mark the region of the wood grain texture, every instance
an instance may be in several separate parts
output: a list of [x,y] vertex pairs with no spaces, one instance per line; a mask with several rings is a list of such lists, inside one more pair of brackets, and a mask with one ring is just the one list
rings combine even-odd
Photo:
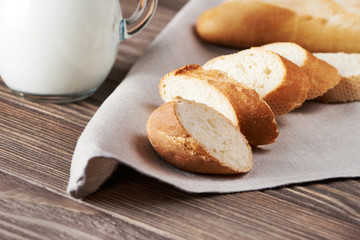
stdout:
[[[215,194],[190,194],[179,191],[163,183],[155,182],[151,179],[141,176],[137,173],[126,168],[120,168],[109,182],[103,186],[102,190],[84,200],[94,206],[101,206],[103,210],[116,216],[119,214],[128,216],[135,220],[146,221],[150,225],[159,227],[164,231],[172,233],[184,239],[316,239],[356,239],[360,232],[360,212],[359,191],[360,183],[355,180],[339,181],[309,184],[280,188],[273,190],[257,191],[234,194],[219,195]],[[341,197],[331,192],[344,191],[339,189],[349,189],[350,185],[355,191],[348,191],[346,197]],[[302,193],[304,189],[307,193],[305,200]],[[292,192],[292,196],[288,192]]]
[[0,239],[87,239],[114,239],[118,238],[125,239],[145,239],[149,237],[151,239],[168,239],[168,237],[160,235],[148,227],[138,226],[130,222],[120,218],[115,218],[103,212],[50,192],[29,183],[24,182],[15,177],[0,173]]
[[[95,95],[81,102],[61,105],[32,103],[15,97],[7,87],[0,80],[0,239],[360,239],[360,183],[358,179],[333,180],[284,187],[262,191],[256,191],[233,194],[192,194],[184,192],[166,184],[140,174],[124,166],[120,166],[109,181],[104,184],[98,192],[81,201],[69,199],[65,193],[72,154],[78,138],[86,125],[101,104],[124,78],[131,66],[145,50],[187,0],[160,0],[158,10],[151,24],[135,38],[126,41],[120,45],[116,62],[108,78]],[[136,7],[138,1],[122,0],[124,15],[129,16]]]

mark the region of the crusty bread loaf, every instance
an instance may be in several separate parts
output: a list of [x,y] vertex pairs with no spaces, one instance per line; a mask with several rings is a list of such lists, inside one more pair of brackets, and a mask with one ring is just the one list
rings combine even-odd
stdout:
[[253,167],[252,154],[251,149],[246,139],[239,130],[238,126],[233,125],[230,121],[218,112],[204,104],[198,103],[192,101],[176,99],[178,100],[166,103],[153,112],[148,120],[147,127],[147,135],[152,145],[158,154],[164,159],[175,166],[184,170],[200,173],[217,174],[231,174],[248,172]]
[[237,47],[246,47],[258,46],[274,42],[293,42],[297,43],[311,52],[360,52],[360,11],[358,2],[349,0],[345,1],[339,0],[314,0],[310,1],[298,0],[229,0],[216,7],[206,11],[199,17],[196,25],[196,29],[199,36],[206,41],[218,44]]
[[178,97],[185,99],[193,100],[208,105],[224,115],[235,125],[239,126],[242,133],[244,134],[251,145],[261,145],[273,143],[278,135],[277,126],[273,112],[267,103],[260,98],[256,91],[239,84],[227,74],[217,70],[206,71],[200,65],[188,65],[175,70],[165,75],[161,80],[159,86],[160,95],[165,102],[169,102]]
[[307,95],[307,99],[310,100],[314,99],[324,94],[328,89],[332,88],[339,83],[341,78],[336,68],[324,61],[316,57],[310,52],[299,45],[294,43],[288,42],[278,42],[260,46],[268,50],[270,50],[284,57],[293,62],[297,65],[308,75],[310,83],[309,91]]
[[327,62],[335,67],[338,71],[341,77],[340,83],[333,88],[328,91],[322,96],[317,99],[322,102],[326,102],[331,103],[341,102],[360,101],[360,53],[347,54],[349,53],[315,53],[314,55],[319,58]]
[[215,69],[223,71],[231,75],[235,80],[248,87],[256,90],[262,99],[264,99],[270,106],[275,115],[281,115],[289,112],[302,105],[306,99],[309,88],[309,80],[307,76],[296,64],[273,52],[259,47],[255,47],[250,49],[244,50],[237,53],[217,57],[209,61],[202,66],[206,69]]

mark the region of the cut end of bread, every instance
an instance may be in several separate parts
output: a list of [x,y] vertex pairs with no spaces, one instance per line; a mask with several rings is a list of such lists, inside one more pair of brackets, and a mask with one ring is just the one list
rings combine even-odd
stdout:
[[206,105],[193,102],[185,101],[184,100],[176,103],[176,112],[180,122],[189,133],[192,136],[203,146],[210,155],[219,160],[223,165],[235,170],[237,172],[245,172],[250,170],[251,162],[251,150],[244,135],[242,135],[237,126],[236,127],[222,115]]
[[341,52],[337,53],[314,53],[314,56],[325,61],[336,68],[341,77],[348,77],[360,75],[360,53],[346,53]]
[[246,87],[238,83],[226,73],[216,70],[204,70],[200,65],[188,65],[171,72],[163,77],[160,82],[159,87],[160,95],[165,102],[172,101],[177,98],[192,100],[209,106],[222,114],[234,124],[239,126],[241,131],[246,137],[250,144],[254,146],[259,145],[263,145],[273,143],[278,136],[277,125],[274,114],[268,104],[258,96],[255,90]]
[[297,65],[283,57],[271,51],[259,47],[255,47],[250,49],[244,50],[234,54],[226,55],[215,58],[204,64],[204,69],[214,69],[226,72],[234,78],[235,80],[244,85],[255,90],[270,106],[275,115],[281,115],[287,113],[300,106],[306,99],[309,88],[309,80],[307,76]]
[[300,67],[304,65],[307,60],[308,54],[309,52],[298,44],[290,42],[275,42],[277,43],[272,43],[261,46],[261,47],[274,52],[286,58],[294,63]]
[[314,55],[319,58],[325,61],[335,67],[338,71],[341,77],[340,82],[333,88],[329,90],[323,95],[316,99],[319,101],[326,103],[342,103],[354,101],[360,101],[360,53],[354,53],[350,54],[348,53],[315,53]]
[[322,60],[316,57],[310,52],[296,43],[288,42],[277,42],[261,46],[266,49],[274,52],[289,60],[294,63],[302,69],[309,79],[310,85],[309,90],[307,94],[307,100],[311,100],[316,98],[322,95],[330,89],[337,85],[340,81],[340,76],[336,68]]
[[179,100],[166,103],[153,112],[148,121],[147,128],[148,137],[155,150],[165,160],[177,167],[184,170],[198,173],[217,174],[229,174],[244,173],[250,171],[253,165],[252,154],[251,149],[244,135],[240,132],[238,127],[233,125],[230,121],[221,114],[204,104],[186,100],[178,99]]
[[282,79],[285,74],[285,69],[277,63],[280,63],[272,58],[274,57],[266,51],[258,51],[254,48],[249,50],[245,50],[237,53],[218,57],[204,64],[204,68],[209,70],[214,69],[223,71],[227,73],[242,84],[252,89],[255,89],[258,94],[263,98],[272,90],[282,83]]
[[160,97],[166,102],[173,101],[174,99],[179,97],[184,99],[193,100],[197,102],[207,104],[228,118],[234,125],[238,125],[238,119],[228,98],[221,93],[216,87],[210,84],[208,79],[216,79],[216,75],[211,77],[198,65],[188,65],[168,74],[161,79],[159,87]]

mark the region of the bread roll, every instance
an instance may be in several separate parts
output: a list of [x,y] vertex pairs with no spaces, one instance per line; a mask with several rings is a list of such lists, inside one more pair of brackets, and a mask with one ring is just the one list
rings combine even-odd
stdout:
[[232,174],[248,172],[253,166],[252,154],[251,149],[246,139],[239,130],[238,126],[234,126],[230,121],[221,114],[204,104],[198,103],[191,101],[178,99],[178,100],[166,103],[161,106],[152,113],[148,120],[147,127],[147,135],[152,145],[156,151],[162,158],[180,169],[198,173],[219,174]]
[[315,53],[314,55],[319,58],[327,62],[335,67],[338,71],[341,77],[340,83],[333,88],[328,91],[322,96],[317,99],[318,101],[330,103],[341,103],[355,101],[360,101],[360,53],[347,54],[349,53]]
[[202,66],[206,69],[215,69],[223,71],[232,76],[235,80],[249,88],[255,89],[262,99],[266,101],[270,106],[275,115],[281,115],[289,112],[296,108],[301,106],[306,99],[310,84],[307,76],[296,64],[273,52],[259,47],[248,49],[236,53],[217,57],[209,61]]
[[213,43],[229,46],[245,48],[262,45],[274,42],[295,42],[311,52],[360,52],[360,17],[359,2],[349,0],[345,1],[339,0],[314,0],[310,1],[298,0],[229,0],[216,7],[205,11],[198,19],[196,26],[197,33],[204,40]]
[[339,83],[341,78],[336,68],[322,60],[316,57],[310,52],[299,45],[294,43],[288,42],[279,42],[260,46],[268,50],[270,50],[280,55],[293,62],[297,65],[306,73],[309,78],[310,84],[309,92],[307,94],[307,99],[310,100],[314,99],[324,94],[328,90],[332,88]]
[[251,145],[261,145],[273,143],[278,135],[277,126],[274,115],[267,103],[261,99],[255,90],[243,86],[238,83],[227,74],[216,70],[207,71],[198,65],[189,65],[180,68],[169,73],[162,78],[159,85],[159,89],[160,95],[165,102],[173,101],[175,98],[179,97],[206,104],[218,111],[228,118],[234,125],[238,125],[242,133],[244,134]]

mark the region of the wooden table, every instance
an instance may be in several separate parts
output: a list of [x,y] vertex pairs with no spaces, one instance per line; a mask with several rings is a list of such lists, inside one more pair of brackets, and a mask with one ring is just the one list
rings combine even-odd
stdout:
[[[101,104],[120,82],[136,60],[145,50],[156,36],[187,1],[183,0],[160,0],[158,10],[151,24],[138,36],[125,42],[120,46],[118,58],[108,79],[98,92],[87,100],[72,104],[57,105],[32,103],[15,97],[1,81],[0,84],[0,239],[360,239],[360,183],[358,179],[345,179],[295,185],[273,189],[232,194],[191,194],[180,191],[171,186],[142,175],[124,166],[120,166],[112,178],[96,193],[81,201],[68,198],[65,191],[67,184],[71,159],[77,140],[88,121]],[[137,1],[122,0],[124,15],[129,16],[136,6]]]

